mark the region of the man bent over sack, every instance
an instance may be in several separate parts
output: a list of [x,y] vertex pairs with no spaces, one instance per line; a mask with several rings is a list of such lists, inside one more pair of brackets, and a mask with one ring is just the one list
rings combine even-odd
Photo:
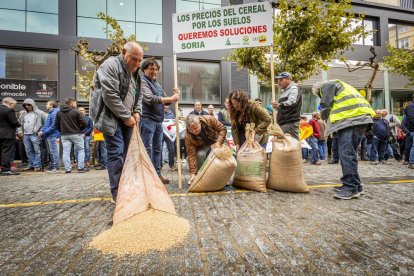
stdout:
[[208,115],[198,116],[190,114],[186,120],[186,128],[187,130],[185,138],[185,143],[187,150],[187,155],[190,173],[191,175],[190,182],[194,180],[195,176],[210,152],[211,148],[209,147],[220,147],[223,143],[227,133],[226,127],[213,116]]

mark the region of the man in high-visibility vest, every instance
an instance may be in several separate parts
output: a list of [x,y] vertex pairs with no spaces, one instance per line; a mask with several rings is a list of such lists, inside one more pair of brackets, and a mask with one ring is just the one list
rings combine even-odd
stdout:
[[326,136],[332,134],[338,138],[338,149],[343,175],[341,179],[342,186],[336,189],[336,193],[334,197],[340,199],[348,199],[357,198],[364,193],[361,184],[360,178],[358,172],[358,157],[357,153],[359,137],[363,134],[367,127],[373,123],[372,117],[375,117],[375,112],[365,98],[353,87],[339,80],[333,80],[322,83],[316,83],[313,87],[313,93],[321,98],[320,107],[321,105],[321,117],[328,122],[325,131]]

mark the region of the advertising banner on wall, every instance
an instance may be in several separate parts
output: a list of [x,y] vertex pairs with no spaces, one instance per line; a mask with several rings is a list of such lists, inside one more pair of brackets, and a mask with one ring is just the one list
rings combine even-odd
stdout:
[[200,51],[238,48],[268,46],[273,44],[273,28],[272,7],[270,2],[259,2],[250,4],[229,6],[222,8],[203,10],[194,12],[175,14],[172,15],[173,25],[173,47],[174,53],[180,53]]
[[49,100],[57,100],[57,81],[44,81],[30,80],[8,79],[0,79],[0,98],[11,97],[17,100],[23,100],[27,98],[30,98],[34,100],[48,101]]

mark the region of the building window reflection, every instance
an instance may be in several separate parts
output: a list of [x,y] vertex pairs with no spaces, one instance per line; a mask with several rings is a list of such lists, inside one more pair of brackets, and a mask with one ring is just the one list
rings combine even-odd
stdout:
[[7,0],[0,0],[0,26],[1,30],[29,32],[53,34],[58,34],[58,0],[15,0],[11,1]]
[[393,46],[397,48],[406,49],[413,49],[414,47],[414,26],[412,25],[408,25],[397,23],[390,23],[388,25],[389,39],[389,43]]
[[221,0],[176,0],[176,12],[179,13],[189,12],[194,11],[208,9],[217,8],[221,8]]
[[138,41],[158,43],[162,43],[162,0],[152,0],[150,5],[145,0],[120,0],[116,1],[104,0],[78,0],[77,13],[78,28],[77,32],[79,36],[101,38],[108,38],[107,32],[108,28],[105,22],[97,17],[97,13],[102,12],[116,19],[123,30],[125,36],[135,35]]

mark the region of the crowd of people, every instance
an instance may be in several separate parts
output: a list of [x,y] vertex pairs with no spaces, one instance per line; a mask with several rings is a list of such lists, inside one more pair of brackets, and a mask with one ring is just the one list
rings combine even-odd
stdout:
[[[24,109],[17,119],[14,112],[16,101],[11,98],[3,98],[0,110],[1,175],[13,175],[19,173],[10,169],[14,157],[16,142],[20,159],[27,164],[22,170],[41,171],[44,167],[48,173],[55,173],[60,169],[59,160],[62,155],[64,173],[71,173],[74,162],[79,173],[87,172],[94,164],[96,169],[107,169],[113,201],[115,204],[121,173],[133,127],[140,127],[143,144],[161,181],[167,185],[170,181],[161,175],[163,143],[168,147],[168,162],[171,170],[176,170],[174,142],[164,134],[162,124],[165,119],[176,119],[169,105],[180,100],[180,89],[174,89],[167,94],[157,79],[160,66],[154,58],[143,59],[143,49],[138,43],[128,42],[124,46],[120,55],[108,58],[98,69],[95,75],[93,91],[88,116],[84,107],[77,108],[76,100],[69,97],[61,107],[54,100],[46,103],[47,114],[40,110],[32,99],[26,99],[22,105]],[[250,99],[246,91],[236,90],[230,93],[217,115],[210,104],[205,112],[200,101],[194,102],[194,110],[186,117],[186,133],[184,138],[191,182],[212,148],[221,146],[226,141],[227,127],[231,128],[236,151],[246,142],[245,125],[254,123],[256,141],[265,149],[268,142],[267,128],[272,122],[272,112],[277,112],[276,122],[286,134],[300,140],[300,125],[305,122],[312,127],[312,134],[306,139],[311,149],[302,151],[303,162],[310,158],[311,165],[319,165],[331,155],[330,164],[341,163],[343,175],[341,179],[343,185],[334,196],[343,199],[359,197],[363,192],[358,173],[358,153],[361,161],[370,161],[371,165],[388,164],[387,160],[393,158],[414,170],[414,102],[407,106],[402,121],[395,115],[383,110],[373,110],[368,102],[351,86],[339,80],[314,84],[313,93],[321,99],[319,112],[314,112],[310,120],[301,115],[302,96],[290,73],[282,72],[276,76],[281,92],[280,98],[263,108],[261,99]],[[143,72],[142,76],[137,75],[139,66]],[[92,156],[90,145],[95,145]],[[59,141],[62,149],[60,156]]]

